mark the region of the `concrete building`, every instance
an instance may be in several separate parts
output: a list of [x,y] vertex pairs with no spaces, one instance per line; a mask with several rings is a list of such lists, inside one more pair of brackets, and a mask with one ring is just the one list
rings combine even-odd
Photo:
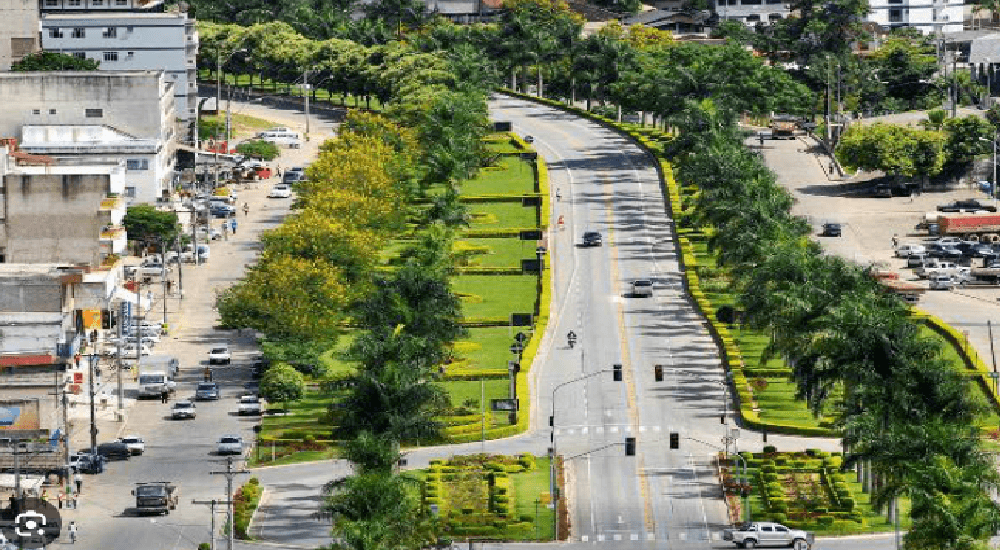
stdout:
[[151,13],[147,12],[115,12],[104,10],[84,11],[66,9],[65,11],[44,13],[41,20],[42,32],[42,48],[49,51],[57,51],[100,62],[100,71],[125,71],[164,70],[168,80],[174,84],[173,91],[177,117],[186,124],[184,139],[190,141],[189,132],[193,131],[197,105],[197,87],[196,58],[199,44],[195,21],[182,12]]
[[964,0],[870,0],[870,12],[866,20],[888,28],[908,26],[916,28],[925,34],[938,33],[950,33],[962,31],[964,18],[965,6]]
[[7,398],[38,399],[40,428],[51,433],[63,426],[59,400],[54,390],[64,387],[66,370],[74,366],[88,331],[88,324],[102,319],[96,312],[110,308],[120,273],[119,269],[95,270],[85,267],[62,264],[0,264],[0,329],[3,333],[0,346],[0,392]]
[[742,22],[748,26],[754,27],[761,23],[766,24],[772,23],[788,17],[791,13],[790,0],[716,0],[714,10],[720,21],[730,20]]
[[3,14],[3,23],[0,27],[0,71],[8,71],[12,64],[27,55],[40,50],[39,37],[39,19],[38,0],[0,0],[0,14]]
[[58,164],[93,162],[104,164],[125,163],[123,194],[128,202],[151,203],[169,195],[173,187],[177,133],[175,129],[173,83],[167,80],[164,71],[82,72],[54,72],[0,73],[0,97],[6,98],[5,107],[0,107],[0,137],[15,137],[20,151],[54,157]]

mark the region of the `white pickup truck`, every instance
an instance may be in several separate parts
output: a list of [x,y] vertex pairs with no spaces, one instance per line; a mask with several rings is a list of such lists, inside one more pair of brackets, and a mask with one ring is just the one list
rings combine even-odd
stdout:
[[815,536],[802,530],[791,529],[780,524],[771,522],[752,522],[743,524],[737,528],[723,531],[722,538],[727,541],[731,541],[739,548],[780,547],[790,547],[796,550],[805,550],[811,548]]

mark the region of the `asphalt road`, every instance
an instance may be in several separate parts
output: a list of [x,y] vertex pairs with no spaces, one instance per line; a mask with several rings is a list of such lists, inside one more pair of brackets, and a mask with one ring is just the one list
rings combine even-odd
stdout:
[[[218,402],[198,403],[196,420],[178,421],[169,420],[169,405],[155,400],[136,401],[129,409],[125,424],[117,423],[105,413],[99,422],[99,442],[111,440],[124,433],[141,435],[146,441],[146,454],[128,461],[111,463],[104,475],[86,475],[79,510],[63,510],[64,523],[74,519],[79,525],[78,549],[113,550],[193,548],[210,539],[208,506],[191,504],[191,500],[225,499],[225,476],[212,474],[226,469],[225,459],[215,454],[217,440],[223,434],[238,434],[252,442],[255,419],[235,415],[237,399],[249,378],[248,362],[255,350],[253,340],[231,331],[216,330],[218,315],[214,307],[216,292],[239,280],[258,252],[259,233],[280,224],[289,211],[291,199],[268,199],[266,195],[273,181],[248,184],[239,189],[239,201],[250,204],[249,216],[239,211],[237,233],[211,243],[211,256],[207,264],[197,267],[183,266],[183,301],[179,294],[176,270],[171,276],[175,293],[166,298],[171,334],[156,346],[153,353],[177,356],[181,362],[177,398],[193,397],[195,384],[202,379],[209,347],[218,343],[229,343],[233,354],[232,364],[213,369],[224,394]],[[139,481],[172,481],[180,487],[180,507],[165,517],[136,517],[130,512],[135,503],[130,490]],[[272,120],[277,125],[300,127],[305,123],[300,114],[292,114],[255,105],[235,103],[234,110]],[[284,168],[303,164],[314,158],[320,142],[315,139],[297,150],[285,150],[276,162]],[[76,411],[73,437],[75,449],[85,445],[88,435],[83,415]],[[154,285],[154,304],[148,319],[161,321],[163,298],[158,285]],[[312,118],[313,136],[332,134],[334,126],[318,117]],[[216,515],[217,528],[221,530],[225,511],[221,506]],[[236,476],[236,487],[247,480],[249,475]],[[66,539],[55,544],[69,544]]]

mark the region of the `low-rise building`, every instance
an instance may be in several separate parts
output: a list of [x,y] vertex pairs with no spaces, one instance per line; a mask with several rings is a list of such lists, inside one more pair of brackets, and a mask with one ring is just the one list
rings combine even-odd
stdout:
[[3,18],[3,22],[0,26],[0,71],[9,71],[12,64],[20,60],[25,56],[39,50],[39,19],[38,0],[0,0],[0,14]]
[[0,96],[6,99],[0,109],[0,137],[15,138],[20,151],[52,157],[61,165],[93,163],[108,164],[125,163],[123,194],[128,202],[150,203],[168,197],[174,187],[177,139],[175,123],[173,83],[168,81],[163,71],[135,71],[113,72],[67,71],[51,72],[0,73]]

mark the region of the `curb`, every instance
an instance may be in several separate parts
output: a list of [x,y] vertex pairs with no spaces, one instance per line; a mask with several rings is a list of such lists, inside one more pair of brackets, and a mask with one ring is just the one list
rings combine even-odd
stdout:
[[260,510],[264,505],[265,499],[268,495],[268,486],[263,486],[260,498],[259,497],[258,503],[253,512],[249,521],[246,529],[246,533],[248,537],[252,537],[251,533],[253,529],[254,523],[257,515]]

